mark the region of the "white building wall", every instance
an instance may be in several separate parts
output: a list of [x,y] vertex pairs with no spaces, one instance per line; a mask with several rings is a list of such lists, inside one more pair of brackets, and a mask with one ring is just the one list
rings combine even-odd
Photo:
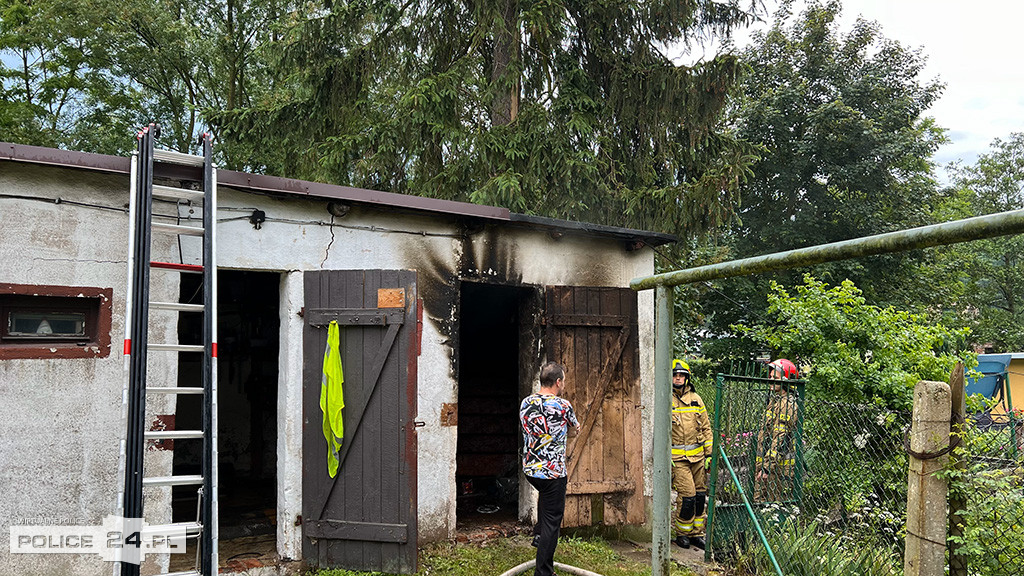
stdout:
[[[344,217],[331,219],[324,199],[278,198],[220,188],[218,258],[221,268],[282,271],[280,310],[280,364],[278,394],[278,547],[283,558],[301,557],[301,529],[294,521],[301,512],[301,419],[303,271],[326,269],[417,269],[419,296],[426,301],[417,399],[418,441],[418,528],[421,542],[454,536],[456,427],[440,426],[441,404],[458,402],[458,390],[452,362],[459,279],[530,285],[628,286],[629,279],[653,272],[653,255],[649,249],[626,253],[620,241],[567,234],[556,240],[543,231],[504,224],[486,227],[465,240],[458,224],[448,218],[356,207]],[[112,355],[104,359],[47,361],[27,360],[0,362],[0,380],[6,397],[20,400],[0,404],[0,426],[27,431],[15,442],[0,439],[0,480],[5,490],[25,486],[30,494],[24,498],[0,498],[0,520],[43,515],[84,515],[84,522],[98,522],[112,510],[118,485],[116,445],[123,433],[120,415],[124,297],[126,281],[127,219],[126,213],[32,202],[6,200],[0,218],[5,239],[0,244],[0,282],[113,287]],[[0,162],[0,189],[31,196],[59,197],[108,206],[121,206],[127,202],[127,177]],[[645,495],[650,496],[653,327],[653,295],[648,291],[639,294]],[[174,385],[174,363],[154,358],[150,374],[166,374],[167,385]],[[183,239],[184,262],[198,263],[200,247],[197,239]],[[168,299],[177,299],[177,274],[169,274],[161,289]],[[32,566],[33,560],[11,559],[0,549],[0,566]],[[265,211],[267,219],[257,231],[247,219],[254,208]],[[73,574],[84,560],[65,557],[53,561]],[[173,322],[153,325],[160,338],[174,338]],[[169,511],[169,498],[145,504],[154,513]],[[178,247],[166,244],[161,247],[174,262]],[[163,463],[169,471],[169,453],[150,454]],[[22,399],[29,399],[36,410],[26,415]],[[173,406],[160,406],[157,413],[173,413]]]
[[[461,229],[439,218],[354,207],[345,217],[332,219],[325,200],[282,200],[220,188],[221,219],[237,218],[219,226],[219,264],[226,268],[287,270],[290,283],[301,283],[301,271],[324,269],[417,269],[420,297],[427,301],[419,363],[418,420],[425,424],[418,429],[418,528],[421,542],[454,537],[456,486],[455,479],[456,427],[440,426],[441,406],[458,400],[457,379],[452,369],[453,335],[446,332],[457,326],[456,299],[437,303],[439,292],[457,293],[459,279],[530,285],[628,286],[630,279],[653,273],[653,253],[648,250],[625,252],[621,241],[569,235],[555,239],[543,231],[503,225],[499,233],[484,231],[471,235],[471,242],[463,242]],[[650,407],[653,403],[653,294],[645,291],[639,295],[644,451],[645,495],[650,496],[652,426]],[[301,287],[282,304],[282,342],[301,342],[302,323],[297,314],[302,305]],[[298,407],[301,401],[301,357],[295,357],[282,372],[279,389]],[[283,528],[294,523],[284,519],[280,524],[282,556],[297,557],[301,546],[301,530]],[[295,491],[301,474],[301,452],[282,464],[279,480]],[[287,504],[279,500],[278,518],[289,519],[301,513],[300,498]],[[244,218],[256,208],[265,212],[267,219],[258,231]],[[279,451],[293,423],[281,421]]]
[[[4,401],[0,403],[0,533],[7,535],[12,524],[97,526],[116,511],[118,490],[123,480],[117,476],[120,441],[124,433],[121,397],[126,380],[122,352],[127,274],[127,216],[125,212],[26,200],[3,199],[0,211],[0,283],[112,288],[111,351],[108,357],[52,360],[18,359],[0,361],[0,388]],[[5,194],[69,200],[86,204],[119,207],[127,203],[127,178],[63,169],[22,166],[0,162],[0,188]],[[0,574],[96,574],[111,567],[97,556],[61,554],[11,554],[9,546],[0,546]],[[152,385],[175,385],[176,365],[172,356],[151,355],[149,370]],[[146,490],[147,522],[159,523],[170,510],[170,489]],[[170,316],[154,316],[149,339],[154,342],[175,342],[176,327]],[[177,279],[154,274],[154,299],[178,300]],[[145,455],[152,474],[170,474],[171,452],[151,451]],[[151,399],[146,422],[174,411],[173,397]],[[169,249],[166,238],[153,252]]]

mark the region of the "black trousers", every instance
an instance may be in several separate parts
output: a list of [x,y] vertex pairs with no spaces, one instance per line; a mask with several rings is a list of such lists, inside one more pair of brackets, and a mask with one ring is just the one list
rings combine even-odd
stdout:
[[538,522],[534,529],[534,533],[538,538],[536,561],[534,576],[550,576],[554,574],[553,560],[564,512],[567,483],[567,477],[555,479],[544,479],[527,476],[528,482],[539,492],[538,511]]

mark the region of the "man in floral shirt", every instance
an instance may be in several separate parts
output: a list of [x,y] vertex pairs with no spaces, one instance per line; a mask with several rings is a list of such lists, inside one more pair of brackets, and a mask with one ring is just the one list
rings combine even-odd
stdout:
[[568,426],[579,427],[573,408],[567,400],[559,397],[565,387],[565,368],[554,362],[548,362],[540,369],[540,388],[538,392],[525,398],[520,405],[520,417],[524,438],[523,469],[528,482],[539,492],[538,511],[538,522],[534,530],[534,542],[537,548],[535,576],[553,576],[553,559],[564,511],[567,482],[566,461],[566,443]]

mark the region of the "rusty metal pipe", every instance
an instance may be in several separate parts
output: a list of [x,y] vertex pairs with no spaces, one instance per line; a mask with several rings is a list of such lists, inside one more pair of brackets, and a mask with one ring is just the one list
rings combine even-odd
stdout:
[[658,286],[673,286],[709,280],[762,273],[867,256],[899,252],[1015,234],[1024,232],[1024,209],[1022,209],[865,237],[737,260],[632,279],[629,286],[636,291],[652,289]]

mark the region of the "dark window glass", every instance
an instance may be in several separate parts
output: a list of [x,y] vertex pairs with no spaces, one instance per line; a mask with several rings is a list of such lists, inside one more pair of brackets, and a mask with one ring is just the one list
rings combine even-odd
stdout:
[[86,330],[87,316],[86,312],[60,312],[18,311],[9,311],[8,322],[8,336],[13,338],[46,339],[81,339],[87,336]]

